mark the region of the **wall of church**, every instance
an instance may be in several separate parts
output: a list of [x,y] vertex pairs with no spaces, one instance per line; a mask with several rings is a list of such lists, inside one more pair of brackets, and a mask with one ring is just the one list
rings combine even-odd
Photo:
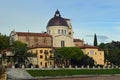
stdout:
[[30,37],[26,36],[28,37],[24,36],[19,36],[18,39],[18,41],[20,41],[27,44],[29,46],[33,46],[37,45],[44,46],[52,46],[52,38],[50,37],[40,37],[28,36]]
[[49,26],[47,29],[48,34],[53,35],[51,36],[62,35],[68,35],[68,27],[64,26]]
[[53,41],[54,39],[53,43],[53,47],[63,47],[61,45],[61,41],[64,41],[64,47],[71,47],[75,46],[73,42],[73,39],[70,37],[66,35],[67,36],[63,35],[58,36],[60,35],[53,37],[54,38]]

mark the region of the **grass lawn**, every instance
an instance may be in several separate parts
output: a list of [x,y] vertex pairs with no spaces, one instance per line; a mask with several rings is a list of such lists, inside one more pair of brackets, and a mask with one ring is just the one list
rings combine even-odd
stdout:
[[98,75],[111,74],[120,74],[120,69],[59,69],[57,70],[27,70],[27,71],[31,76],[35,77],[39,77],[44,76],[42,77],[47,76],[65,76],[78,75]]

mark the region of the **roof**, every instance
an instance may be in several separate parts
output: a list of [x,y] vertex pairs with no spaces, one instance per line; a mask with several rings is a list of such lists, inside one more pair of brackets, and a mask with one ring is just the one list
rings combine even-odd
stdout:
[[70,19],[66,18],[64,18],[65,20],[70,21]]
[[53,48],[51,44],[51,46],[45,45],[33,45],[32,47],[28,47],[31,49],[40,48]]
[[78,47],[81,49],[87,49],[85,48],[92,49],[98,49],[98,51],[104,51],[104,50],[99,48],[99,47],[89,45],[86,45]]
[[82,49],[89,48],[92,49],[90,48],[94,49],[98,49],[98,47],[89,45],[86,45],[78,47]]
[[52,36],[46,33],[37,33],[25,32],[17,32],[15,33],[19,36],[30,36],[43,37],[52,37]]
[[61,17],[60,12],[57,10],[55,13],[54,17],[51,19],[49,21],[47,25],[47,27],[54,26],[67,26],[68,28],[68,25],[65,19]]
[[74,42],[83,42],[83,40],[78,39],[74,39]]

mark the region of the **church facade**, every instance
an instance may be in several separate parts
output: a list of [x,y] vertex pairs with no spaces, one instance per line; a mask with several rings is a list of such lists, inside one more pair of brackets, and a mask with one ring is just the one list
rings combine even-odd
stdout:
[[70,20],[68,19],[62,18],[59,11],[57,10],[55,13],[54,17],[51,19],[49,21],[46,28],[47,29],[47,33],[50,35],[52,35],[53,39],[53,47],[70,47],[75,46],[73,40],[73,34],[72,27],[70,23]]
[[20,32],[12,31],[10,34],[10,41],[12,45],[12,42],[16,41],[20,41],[27,44],[29,48],[29,51],[33,53],[37,53],[37,60],[39,67],[53,67],[54,65],[54,60],[50,59],[54,57],[53,53],[53,49],[55,48],[66,47],[79,47],[84,53],[85,54],[93,58],[96,64],[103,65],[104,65],[104,51],[103,51],[98,48],[93,46],[85,45],[83,40],[78,39],[74,39],[74,34],[70,20],[71,19],[63,18],[58,10],[57,10],[54,15],[54,17],[49,20],[47,25],[46,28],[47,31],[43,33],[39,33],[25,32]]

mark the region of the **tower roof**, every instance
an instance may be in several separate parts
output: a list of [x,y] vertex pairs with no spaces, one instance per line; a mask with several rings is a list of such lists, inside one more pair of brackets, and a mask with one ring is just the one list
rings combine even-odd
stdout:
[[57,10],[55,13],[54,17],[50,19],[47,25],[47,27],[54,26],[68,26],[68,25],[65,19],[61,17],[60,12]]

